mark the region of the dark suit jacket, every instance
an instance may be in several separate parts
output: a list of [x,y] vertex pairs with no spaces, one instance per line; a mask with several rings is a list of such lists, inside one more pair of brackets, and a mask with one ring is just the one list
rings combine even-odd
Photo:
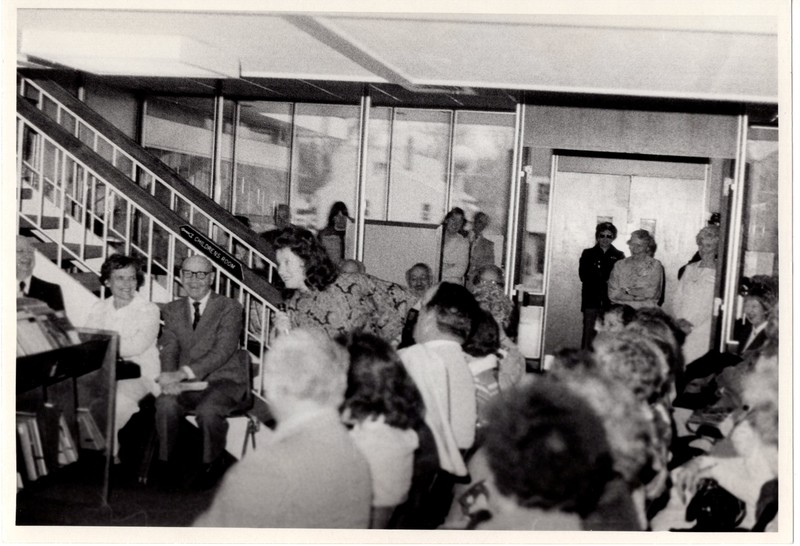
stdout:
[[582,283],[582,289],[581,310],[590,309],[601,309],[609,307],[608,292],[608,280],[612,270],[617,261],[625,258],[624,253],[612,246],[604,253],[598,244],[593,247],[583,250],[579,262],[579,276]]
[[193,314],[186,297],[167,303],[162,309],[163,326],[159,344],[162,371],[176,371],[184,366],[188,366],[199,380],[211,382],[222,382],[226,386],[233,386],[231,395],[235,398],[244,394],[248,385],[247,362],[238,349],[243,325],[243,307],[236,301],[212,292],[207,305],[195,330],[192,329]]
[[[744,347],[752,332],[753,326],[749,321],[745,321],[744,325],[738,322],[734,328],[734,337],[739,343],[737,350],[738,355],[744,353]],[[762,329],[756,336],[751,344],[747,349],[747,351],[755,351],[760,349],[764,345],[767,340],[765,329]]]
[[28,291],[27,296],[44,302],[55,311],[64,310],[64,305],[62,292],[59,285],[45,281],[32,275]]

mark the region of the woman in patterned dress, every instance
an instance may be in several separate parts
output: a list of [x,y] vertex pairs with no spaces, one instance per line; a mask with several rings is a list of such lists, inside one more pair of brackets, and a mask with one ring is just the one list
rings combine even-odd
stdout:
[[283,230],[275,242],[278,271],[290,294],[286,299],[286,311],[276,316],[276,330],[283,331],[292,328],[321,329],[331,337],[358,329],[375,334],[392,343],[399,339],[411,297],[405,289],[398,285],[365,274],[355,273],[339,273],[323,246],[310,230],[292,226]]

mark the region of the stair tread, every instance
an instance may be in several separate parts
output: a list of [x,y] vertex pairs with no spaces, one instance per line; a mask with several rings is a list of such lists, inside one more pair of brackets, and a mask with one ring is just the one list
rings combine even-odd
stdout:
[[[22,228],[29,229],[59,229],[59,216],[50,216],[46,215],[40,218],[38,215],[27,215],[28,218],[20,216],[20,223]],[[69,225],[69,219],[64,217],[64,226],[66,229]]]
[[[49,259],[55,261],[58,251],[58,243],[47,242],[49,243],[35,243],[34,246],[44,255]],[[102,247],[98,245],[86,245],[85,250],[85,259],[99,258],[102,257]],[[79,255],[80,245],[76,243],[65,243],[64,246],[74,254]]]
[[99,292],[102,286],[98,275],[92,272],[74,272],[69,275],[76,280],[91,292]]

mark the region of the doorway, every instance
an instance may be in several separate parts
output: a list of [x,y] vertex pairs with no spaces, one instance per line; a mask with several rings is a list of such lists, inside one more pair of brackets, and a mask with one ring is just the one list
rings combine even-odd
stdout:
[[554,171],[550,234],[549,264],[546,291],[544,354],[552,354],[561,347],[580,348],[582,331],[581,284],[578,274],[578,263],[582,250],[595,244],[594,235],[597,222],[610,221],[617,227],[619,235],[613,245],[630,256],[626,243],[631,232],[638,229],[647,229],[654,237],[658,245],[655,257],[664,265],[666,276],[664,307],[668,310],[677,285],[677,270],[690,259],[696,250],[695,235],[709,216],[707,202],[707,168],[703,163],[672,161],[646,161],[635,159],[609,159],[586,157],[558,157]]

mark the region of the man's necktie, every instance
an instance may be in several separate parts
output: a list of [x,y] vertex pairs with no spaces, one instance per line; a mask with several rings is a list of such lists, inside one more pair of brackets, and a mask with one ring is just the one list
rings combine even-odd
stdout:
[[25,296],[25,291],[26,285],[25,281],[20,281],[19,284],[20,294],[23,296]]
[[200,312],[200,302],[193,302],[194,309],[195,309],[193,322],[192,326],[195,330],[200,320],[201,315]]

